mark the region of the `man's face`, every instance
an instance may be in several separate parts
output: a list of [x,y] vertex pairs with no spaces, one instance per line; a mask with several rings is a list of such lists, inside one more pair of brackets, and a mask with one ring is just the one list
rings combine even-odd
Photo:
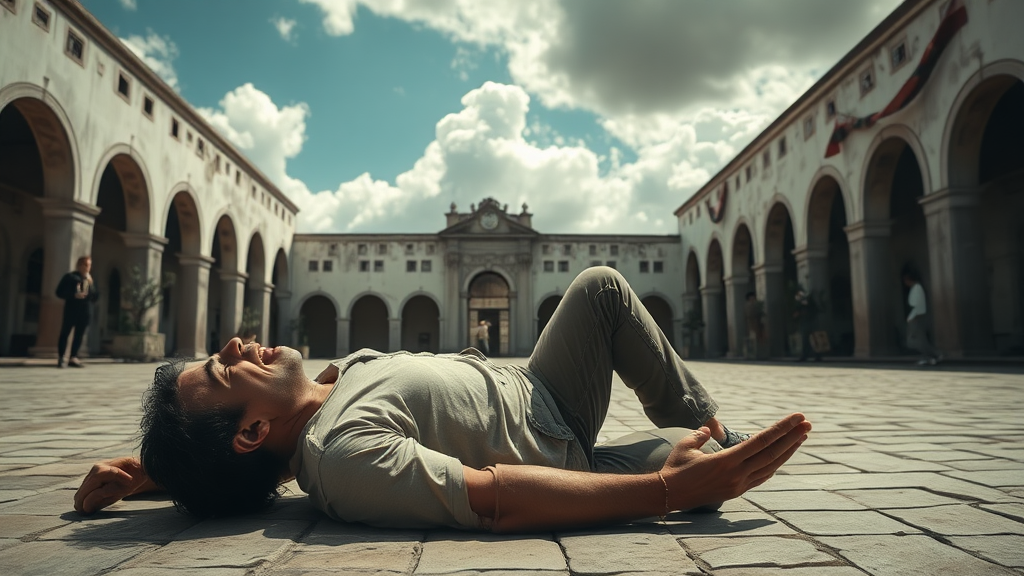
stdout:
[[244,405],[249,410],[287,411],[297,403],[308,381],[303,370],[300,352],[287,347],[263,348],[256,344],[243,345],[240,339],[234,337],[222,350],[205,361],[198,361],[187,366],[178,379],[179,394],[184,408],[189,411],[217,406],[234,407]]
[[86,260],[79,262],[76,267],[78,272],[83,276],[89,274],[91,267],[91,259],[86,259]]

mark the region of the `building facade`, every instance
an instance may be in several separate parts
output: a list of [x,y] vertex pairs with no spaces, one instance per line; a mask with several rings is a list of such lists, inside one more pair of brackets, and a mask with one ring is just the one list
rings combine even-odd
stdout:
[[313,357],[337,357],[364,347],[385,350],[452,352],[476,344],[470,332],[482,319],[491,323],[489,340],[492,356],[528,356],[571,281],[588,266],[613,266],[623,274],[676,346],[683,338],[683,270],[679,236],[542,234],[532,228],[532,216],[525,205],[515,214],[489,197],[466,212],[459,212],[454,204],[445,216],[445,227],[437,234],[297,234],[293,240],[292,317],[301,318]]
[[164,302],[149,315],[149,327],[166,334],[166,353],[202,357],[236,331],[246,306],[254,311],[263,343],[287,336],[286,319],[276,317],[279,309],[288,310],[289,257],[297,208],[264,175],[78,3],[71,0],[0,0],[0,215],[0,355],[55,356],[63,303],[53,294],[59,280],[82,255],[93,255],[93,275],[101,293],[86,340],[87,351],[101,354],[118,328],[123,292],[136,266],[142,277],[157,280],[174,275],[175,283],[164,291]]
[[[872,358],[905,353],[906,287],[900,282],[903,270],[917,270],[926,291],[934,341],[948,356],[1024,354],[1024,127],[1024,36],[1018,29],[1024,18],[1024,3],[1001,0],[940,1],[907,0],[716,175],[676,211],[685,259],[688,306],[702,312],[709,354],[740,356],[747,332],[743,296],[752,290],[764,304],[767,344],[773,356],[796,355],[793,295],[799,286],[810,291],[819,303],[818,328],[829,331],[834,352]],[[850,128],[838,154],[825,158],[834,126],[852,117],[873,119]],[[924,77],[919,93],[889,116],[870,117],[888,108]]]

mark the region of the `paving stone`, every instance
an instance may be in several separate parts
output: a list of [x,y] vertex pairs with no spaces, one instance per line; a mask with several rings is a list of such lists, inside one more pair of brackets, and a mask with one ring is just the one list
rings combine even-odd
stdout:
[[993,487],[1017,487],[1024,486],[1024,473],[1018,470],[1007,470],[973,471],[969,472],[963,471],[955,470],[947,473],[948,476],[963,479]]
[[996,535],[994,536],[975,536],[949,537],[950,542],[954,545],[965,550],[978,554],[989,560],[1005,566],[1016,567],[1024,567],[1024,536],[1014,535]]
[[1024,534],[1024,524],[1007,518],[966,505],[955,505],[927,508],[891,510],[886,512],[904,521],[935,533],[950,536],[959,535],[1010,534]]
[[870,508],[882,509],[927,507],[962,503],[963,501],[935,494],[919,489],[878,489],[876,490],[844,490],[836,493],[852,499]]
[[[147,568],[132,568],[116,569],[109,573],[119,576],[186,576],[187,573],[179,569],[167,568],[145,567]],[[247,576],[251,572],[246,568],[229,568],[220,567],[216,568],[203,568],[201,576]]]
[[560,548],[552,539],[529,536],[503,537],[486,534],[468,534],[439,532],[421,545],[423,550],[415,573],[425,575],[482,572],[490,574],[494,571],[506,570],[511,571],[515,570],[558,573],[566,571],[566,563]]
[[63,576],[89,576],[103,572],[153,548],[153,546],[107,542],[100,546],[79,547],[68,542],[53,541],[49,542],[30,542],[0,550],[0,574],[23,576],[52,576],[56,574]]
[[68,523],[68,521],[55,516],[40,516],[13,514],[0,514],[0,538],[20,538],[24,536],[55,528]]
[[24,498],[36,494],[36,492],[32,490],[14,490],[0,489],[0,503],[10,502]]
[[[68,476],[83,477],[88,473],[90,466],[84,462],[82,463],[47,463],[29,468],[18,470],[13,470],[5,473],[5,476],[41,475],[50,476]],[[93,458],[86,461],[89,463],[94,462],[100,458]],[[49,459],[53,462],[57,462],[57,459]],[[114,454],[124,454],[124,452],[118,452]],[[114,457],[113,454],[108,457]]]
[[950,469],[940,464],[912,459],[901,458],[878,452],[866,452],[864,453],[835,453],[828,456],[825,460],[869,472],[909,472],[932,471],[945,471]]
[[1005,576],[1016,573],[1007,568],[980,559],[958,549],[941,543],[927,536],[919,535],[911,535],[902,537],[882,536],[822,537],[819,541],[833,548],[850,562],[874,576],[931,576],[944,575]]
[[166,511],[146,514],[126,514],[104,510],[91,517],[76,516],[81,519],[44,534],[38,539],[45,540],[102,541],[109,540],[127,542],[168,542],[176,535],[197,523],[194,518],[178,513],[172,508]]
[[24,514],[51,515],[55,516],[74,511],[74,492],[67,490],[56,490],[32,495],[16,501],[0,504],[0,514]]
[[1018,462],[1004,459],[991,458],[984,460],[955,461],[944,463],[949,467],[965,471],[992,470],[1016,470],[1021,473],[1024,473],[1024,465]]
[[681,540],[682,545],[710,566],[712,570],[729,567],[750,566],[766,567],[771,566],[782,567],[813,563],[826,563],[835,562],[835,558],[819,550],[812,544],[804,540],[791,538],[762,537],[760,538],[706,538]]
[[307,527],[308,523],[293,521],[285,521],[273,523],[257,522],[250,519],[239,520],[226,519],[211,521],[205,521],[175,536],[174,541],[126,566],[139,568],[158,567],[188,568],[223,567],[252,567],[280,553],[290,546]]
[[794,526],[800,532],[812,535],[900,534],[920,532],[917,529],[903,524],[872,510],[862,510],[858,511],[826,511],[804,512],[780,512],[776,515],[781,519]]
[[775,568],[760,567],[750,568],[733,568],[714,571],[714,576],[864,576],[864,572],[854,567],[848,566],[814,566],[812,567],[797,567]]
[[295,546],[273,564],[271,573],[280,575],[324,573],[395,574],[408,574],[415,567],[424,537],[423,532],[378,529],[357,525],[351,525],[324,519]]
[[769,515],[762,512],[751,513],[745,512],[719,514],[712,513],[704,514],[675,514],[669,515],[665,523],[667,530],[676,535],[689,537],[733,535],[740,536],[773,535],[794,534],[793,530]]
[[1010,517],[1020,522],[1024,522],[1024,502],[1019,503],[993,504],[984,504],[980,506],[980,508]]
[[763,508],[769,509],[773,511],[802,510],[864,510],[865,506],[841,495],[823,491],[784,491],[776,492],[765,491],[748,493],[746,498]]
[[679,545],[673,536],[666,534],[617,532],[561,536],[559,540],[568,561],[568,565],[573,575],[637,574],[674,576],[688,574],[701,575],[700,570]]
[[777,474],[782,475],[797,475],[820,474],[833,474],[858,473],[861,471],[845,465],[828,463],[790,466],[788,463],[779,470]]

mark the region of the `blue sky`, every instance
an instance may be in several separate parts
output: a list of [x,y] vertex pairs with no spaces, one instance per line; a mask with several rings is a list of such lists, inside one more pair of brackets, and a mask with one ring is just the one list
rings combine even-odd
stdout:
[[[83,0],[83,4],[110,30],[126,42],[244,151],[304,209],[298,224],[303,231],[436,231],[444,225],[441,214],[453,200],[464,209],[488,195],[515,206],[528,201],[538,229],[547,232],[675,232],[673,210],[893,8],[897,1],[777,0],[767,12],[756,0],[714,3],[665,0],[589,3],[576,0],[519,0],[505,3],[411,0]],[[762,41],[720,43],[722,30]]]

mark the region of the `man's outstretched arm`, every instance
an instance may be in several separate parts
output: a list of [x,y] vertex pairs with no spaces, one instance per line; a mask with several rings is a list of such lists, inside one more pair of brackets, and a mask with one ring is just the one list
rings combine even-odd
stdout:
[[123,457],[95,464],[86,476],[74,497],[74,509],[81,513],[90,514],[110,505],[130,495],[161,490],[147,475],[139,459],[132,457]]
[[706,427],[696,431],[676,445],[660,473],[628,475],[579,472],[534,466],[511,465],[482,470],[463,468],[471,507],[479,515],[493,520],[493,531],[505,532],[555,529],[621,522],[666,514],[671,511],[690,509],[735,498],[768,480],[800,447],[811,427],[802,414],[793,414],[759,433],[740,445],[712,454],[704,454],[699,448],[711,437]]

